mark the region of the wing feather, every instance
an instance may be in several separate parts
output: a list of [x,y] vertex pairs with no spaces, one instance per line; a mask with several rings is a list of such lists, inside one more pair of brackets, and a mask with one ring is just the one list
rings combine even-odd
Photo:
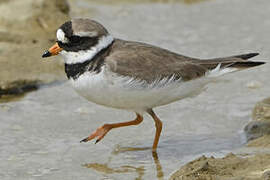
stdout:
[[112,50],[111,54],[106,58],[105,62],[113,72],[123,76],[128,76],[139,80],[143,80],[149,83],[151,83],[159,79],[174,77],[176,80],[180,78],[185,81],[193,79],[204,75],[207,70],[206,68],[198,64],[195,64],[195,59],[194,59],[171,52],[170,51],[153,46],[141,43],[133,42],[125,42],[125,44],[121,44],[121,48],[116,48],[117,50]]

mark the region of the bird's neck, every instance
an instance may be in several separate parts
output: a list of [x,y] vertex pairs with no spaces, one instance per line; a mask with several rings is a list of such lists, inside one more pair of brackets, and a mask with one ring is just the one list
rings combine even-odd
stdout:
[[71,78],[75,80],[76,79],[81,75],[86,72],[92,72],[99,73],[101,70],[101,68],[104,63],[104,61],[105,57],[109,55],[111,51],[114,41],[112,41],[109,45],[102,49],[94,56],[89,59],[82,62],[72,63],[65,63],[65,71],[68,78],[69,79]]

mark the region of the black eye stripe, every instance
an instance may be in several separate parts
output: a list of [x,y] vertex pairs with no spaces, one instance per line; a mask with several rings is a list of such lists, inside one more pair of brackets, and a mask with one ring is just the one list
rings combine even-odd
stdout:
[[76,52],[82,50],[86,50],[91,49],[91,47],[95,46],[98,42],[98,37],[82,37],[73,35],[69,37],[67,37],[69,41],[66,43],[60,42],[62,41],[57,41],[60,47],[67,51],[72,51]]
[[60,28],[65,34],[65,36],[68,40],[68,42],[65,42],[57,41],[60,47],[64,49],[66,51],[70,51],[77,52],[81,50],[88,50],[90,49],[98,43],[98,37],[82,37],[74,35],[73,36],[72,23],[73,22],[69,21],[60,26]]
[[84,39],[78,36],[72,36],[69,38],[71,44],[72,43],[77,43],[83,40]]

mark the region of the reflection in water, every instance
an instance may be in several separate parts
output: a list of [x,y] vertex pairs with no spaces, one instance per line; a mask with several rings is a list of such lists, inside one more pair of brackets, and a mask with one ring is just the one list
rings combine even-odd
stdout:
[[164,174],[162,170],[162,167],[159,161],[158,155],[157,152],[152,152],[152,156],[154,160],[156,166],[157,176],[158,180],[163,180]]
[[117,154],[131,151],[143,151],[151,149],[150,147],[122,147],[118,145],[117,145],[115,149],[113,150],[112,154],[117,155]]
[[[144,166],[136,167],[128,165],[117,167],[119,168],[115,168],[109,167],[109,164],[111,160],[112,156],[108,158],[108,162],[103,164],[95,163],[88,163],[83,165],[84,167],[92,169],[97,171],[101,173],[107,174],[120,173],[120,174],[125,173],[135,172],[137,175],[138,176],[133,179],[138,180],[142,180],[143,175],[145,174],[145,170]],[[137,148],[131,147],[122,147],[118,146],[112,151],[112,155],[118,155],[116,154],[132,151],[142,151],[152,149],[148,147]],[[162,170],[162,167],[159,161],[158,155],[156,152],[152,152],[152,156],[156,167],[156,176],[158,180],[163,180],[164,174]]]
[[106,164],[90,163],[88,164],[82,165],[87,168],[93,169],[101,173],[107,174],[120,173],[136,172],[139,175],[134,179],[137,180],[142,180],[143,174],[144,176],[144,171],[145,171],[144,167],[140,167],[126,166],[122,166],[118,168],[110,168],[106,162]]

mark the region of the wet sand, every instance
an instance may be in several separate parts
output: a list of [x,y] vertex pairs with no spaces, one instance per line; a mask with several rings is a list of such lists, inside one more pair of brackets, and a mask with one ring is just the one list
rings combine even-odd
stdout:
[[41,60],[41,54],[55,42],[55,32],[60,23],[69,19],[68,12],[69,11],[67,3],[65,0],[52,0],[48,1],[40,0],[41,1],[32,0],[16,1],[9,0],[0,2],[0,81],[0,98],[3,99],[8,95],[8,99],[12,99],[12,96],[37,89],[39,84],[50,83],[55,81],[64,79],[63,66],[63,62],[58,60],[55,57],[48,61]]
[[171,176],[169,180],[238,180],[242,179],[247,180],[270,180],[270,154],[266,154],[262,153],[251,156],[246,157],[244,156],[240,157],[231,153],[222,158],[207,157],[203,156],[190,162],[182,167],[182,168]]

